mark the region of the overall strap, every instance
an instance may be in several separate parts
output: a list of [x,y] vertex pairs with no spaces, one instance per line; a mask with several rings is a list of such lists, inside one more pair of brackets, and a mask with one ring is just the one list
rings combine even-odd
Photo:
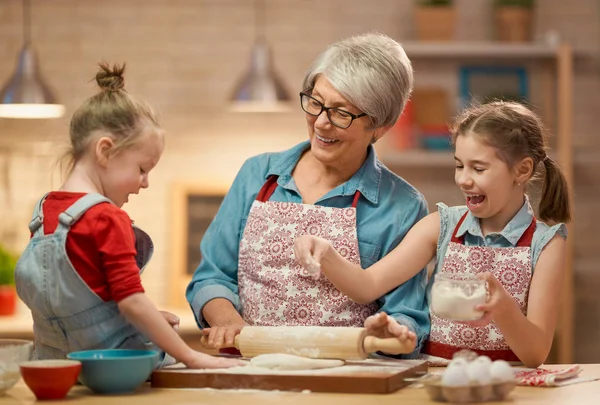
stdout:
[[50,193],[46,193],[35,205],[34,210],[31,221],[28,226],[31,233],[33,237],[44,236],[43,217],[43,203],[48,195]]
[[83,214],[92,207],[103,202],[108,202],[112,204],[112,201],[103,195],[95,193],[89,193],[79,199],[58,216],[59,223],[56,231],[68,231],[73,224],[78,221]]
[[456,236],[459,229],[461,225],[465,219],[468,213],[468,210],[460,219],[455,227],[455,228],[452,235],[451,242],[459,243],[460,244],[464,244],[464,236],[463,234],[460,238]]

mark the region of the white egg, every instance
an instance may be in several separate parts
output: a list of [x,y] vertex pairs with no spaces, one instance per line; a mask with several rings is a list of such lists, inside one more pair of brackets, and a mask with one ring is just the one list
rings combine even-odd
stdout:
[[466,367],[458,365],[452,367],[448,367],[442,376],[442,384],[446,386],[465,386],[469,384],[469,377],[467,373]]
[[487,356],[483,355],[484,356],[479,356],[474,360],[477,362],[483,363],[487,365],[489,369],[492,363],[491,359]]
[[468,361],[465,359],[460,357],[456,357],[458,358],[455,358],[449,363],[448,368],[458,366],[462,367],[466,367],[468,365]]
[[474,361],[469,363],[467,367],[467,373],[469,377],[470,382],[482,385],[491,384],[490,366],[484,361]]
[[512,368],[509,363],[503,360],[497,360],[492,363],[490,370],[490,374],[492,379],[498,381],[510,381],[514,379],[514,372]]

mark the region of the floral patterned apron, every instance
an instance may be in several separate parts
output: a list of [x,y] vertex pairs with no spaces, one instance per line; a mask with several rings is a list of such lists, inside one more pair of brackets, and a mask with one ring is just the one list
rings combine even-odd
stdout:
[[[535,217],[517,243],[516,247],[509,248],[480,246],[464,246],[464,235],[458,238],[456,235],[467,214],[466,212],[458,222],[455,228],[445,256],[441,273],[462,274],[476,274],[488,271],[497,279],[518,304],[522,312],[526,314],[528,293],[532,275],[531,266],[531,243],[536,227]],[[491,322],[484,326],[475,326],[440,318],[430,311],[431,321],[431,330],[429,340],[425,345],[423,352],[431,363],[447,363],[447,359],[452,359],[453,354],[462,349],[469,349],[481,355],[485,355],[494,360],[500,359],[508,361],[520,362],[518,358],[508,346],[501,332],[495,323]]]
[[363,305],[355,303],[337,289],[323,275],[316,281],[297,263],[293,251],[294,240],[301,235],[309,234],[329,240],[340,254],[350,262],[360,264],[356,226],[356,206],[360,193],[356,192],[351,208],[336,208],[305,204],[268,201],[277,186],[277,176],[271,176],[263,186],[251,208],[240,244],[238,275],[239,294],[242,306],[242,315],[247,324],[261,326],[295,326],[299,325],[322,326],[349,326],[362,327],[365,319],[377,311],[378,305],[374,303]]

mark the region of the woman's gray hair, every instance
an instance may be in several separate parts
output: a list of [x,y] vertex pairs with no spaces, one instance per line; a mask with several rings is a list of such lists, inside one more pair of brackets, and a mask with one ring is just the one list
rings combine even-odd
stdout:
[[400,44],[386,35],[375,33],[369,33],[345,39],[331,45],[315,60],[305,76],[303,83],[303,90],[312,89],[319,76],[323,74],[337,91],[352,104],[371,118],[374,128],[393,125],[397,120],[410,96],[413,86],[413,71],[411,63],[404,50]]

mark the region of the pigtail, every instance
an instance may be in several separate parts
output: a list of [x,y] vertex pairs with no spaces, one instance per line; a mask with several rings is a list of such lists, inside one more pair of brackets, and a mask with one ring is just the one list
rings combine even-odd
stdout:
[[556,162],[549,157],[545,157],[543,161],[545,168],[545,175],[539,208],[539,218],[545,221],[550,220],[556,222],[568,222],[571,218],[571,210],[569,196],[569,191],[567,182],[563,172]]

